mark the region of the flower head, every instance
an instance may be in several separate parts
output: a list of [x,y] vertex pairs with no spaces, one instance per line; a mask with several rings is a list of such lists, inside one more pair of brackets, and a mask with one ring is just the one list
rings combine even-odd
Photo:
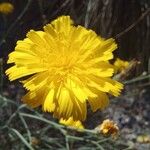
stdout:
[[86,105],[86,101],[88,101],[94,111],[105,108],[109,102],[107,93],[118,96],[122,88],[122,84],[110,78],[114,71],[113,66],[107,62],[114,57],[112,53],[117,47],[117,46],[113,39],[104,40],[104,39],[96,35],[96,33],[81,26],[73,26],[73,22],[69,16],[62,16],[52,22],[44,27],[44,31],[36,31],[32,30],[27,34],[27,38],[21,41],[18,41],[14,52],[9,55],[8,63],[14,63],[14,66],[8,69],[6,73],[11,81],[20,78],[30,75],[32,75],[22,82],[25,88],[29,91],[23,98],[24,102],[32,107],[37,107],[41,105],[44,111],[53,112],[54,116],[58,118],[68,119],[72,116],[74,120],[85,120],[87,111]]
[[143,143],[150,143],[150,135],[138,135],[136,139],[138,141],[136,142]]
[[129,62],[127,61],[122,60],[118,58],[117,58],[115,62],[114,63],[115,68],[116,72],[124,72],[126,68],[127,69],[129,66]]
[[74,121],[72,117],[70,117],[70,118],[66,120],[61,118],[59,122],[60,123],[64,125],[73,127],[79,129],[83,129],[84,127],[81,122],[82,121],[77,120],[79,121]]
[[2,2],[4,3],[0,3],[0,12],[4,14],[8,14],[13,12],[14,8],[14,7],[11,3],[7,2]]
[[116,136],[118,133],[119,129],[117,125],[118,124],[116,124],[112,121],[108,119],[107,119],[105,120],[104,120],[100,126],[100,132],[104,134],[105,135],[109,135]]
[[31,137],[31,144],[34,145],[39,145],[41,141],[37,138],[35,137]]

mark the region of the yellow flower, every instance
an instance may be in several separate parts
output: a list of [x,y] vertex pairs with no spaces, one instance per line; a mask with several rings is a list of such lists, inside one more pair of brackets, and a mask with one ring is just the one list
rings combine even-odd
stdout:
[[6,73],[11,81],[23,77],[28,76],[28,79],[21,81],[29,92],[22,98],[24,102],[34,108],[42,105],[43,110],[49,112],[53,112],[54,117],[68,119],[72,116],[74,120],[85,120],[87,112],[86,101],[88,101],[91,106],[93,111],[104,108],[108,105],[109,101],[108,97],[106,93],[109,93],[117,97],[124,85],[110,78],[114,71],[113,66],[107,62],[114,57],[112,53],[117,47],[117,46],[113,39],[105,40],[95,34],[96,33],[81,26],[73,26],[73,22],[69,16],[62,16],[52,22],[44,27],[44,31],[35,31],[31,30],[26,36],[28,37],[21,41],[18,41],[14,52],[9,55],[8,63],[14,63],[15,65],[8,69]]
[[115,62],[114,63],[115,68],[116,72],[124,72],[126,68],[127,69],[129,66],[129,62],[127,61],[122,60],[118,58],[117,58]]
[[137,142],[142,143],[150,143],[150,135],[141,135],[137,136],[137,140],[136,138]]
[[8,14],[13,12],[14,8],[14,7],[11,3],[7,2],[2,2],[4,3],[0,3],[0,12],[4,14]]
[[82,121],[77,120],[79,121],[74,121],[72,117],[70,117],[70,118],[66,120],[61,118],[59,122],[60,123],[64,125],[73,127],[79,129],[84,129],[84,127],[81,122]]
[[102,124],[100,126],[100,132],[105,135],[108,136],[108,135],[112,135],[114,138],[118,133],[119,129],[117,125],[118,124],[116,124],[112,121],[108,119],[107,119],[105,120],[104,120]]

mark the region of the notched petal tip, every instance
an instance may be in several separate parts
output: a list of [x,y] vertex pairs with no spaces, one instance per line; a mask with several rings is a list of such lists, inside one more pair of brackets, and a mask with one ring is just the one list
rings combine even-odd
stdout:
[[56,25],[58,23],[66,24],[70,24],[70,25],[74,23],[73,20],[69,17],[71,16],[61,16],[59,17],[55,20],[51,22],[51,24]]

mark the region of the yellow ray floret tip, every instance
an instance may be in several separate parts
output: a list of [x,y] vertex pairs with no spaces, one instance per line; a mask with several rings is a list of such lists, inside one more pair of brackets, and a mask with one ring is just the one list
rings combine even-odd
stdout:
[[114,66],[109,63],[109,60],[113,58],[113,51],[118,47],[113,38],[106,40],[99,36],[93,31],[80,26],[74,26],[70,16],[61,16],[56,19],[44,27],[44,31],[37,31],[31,30],[27,33],[27,37],[23,40],[18,41],[14,51],[9,56],[8,63],[13,63],[13,66],[8,69],[6,73],[11,81],[13,80],[27,78],[21,82],[28,92],[23,98],[23,102],[28,104],[29,106],[34,107],[42,106],[43,111],[51,112],[56,118],[68,120],[71,116],[73,120],[85,120],[87,112],[87,101],[88,101],[93,111],[100,109],[104,109],[109,103],[109,99],[107,94],[111,94],[115,96],[119,95],[123,86],[122,84],[112,79],[111,78],[114,72]]

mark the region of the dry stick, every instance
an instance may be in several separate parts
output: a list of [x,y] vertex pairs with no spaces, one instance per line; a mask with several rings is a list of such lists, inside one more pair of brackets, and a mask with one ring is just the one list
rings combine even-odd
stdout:
[[90,0],[88,2],[87,9],[86,13],[84,26],[85,26],[87,29],[90,21],[90,13],[92,5],[91,3],[93,2]]
[[51,16],[51,18],[58,14],[68,3],[69,5],[70,0],[65,0],[67,1],[63,1],[65,2],[59,7],[60,8],[55,11],[54,12]]
[[24,137],[20,132],[13,128],[10,128],[10,131],[14,132],[18,137],[24,144],[25,146],[26,144],[26,148],[27,146],[29,150],[34,150],[34,148],[32,147],[33,146],[29,144]]
[[0,94],[3,95],[2,91],[3,93],[3,60],[4,59],[0,58]]
[[24,9],[14,22],[9,28],[6,32],[4,36],[3,37],[0,42],[0,47],[5,41],[5,40],[8,35],[16,25],[22,18],[28,9],[32,1],[33,0],[28,0],[28,1]]
[[42,1],[40,0],[36,1],[38,2],[39,9],[42,20],[43,25],[45,25],[47,22],[46,15],[44,14]]
[[67,136],[69,140],[70,139],[77,141],[81,141],[93,144],[93,145],[97,146],[98,149],[103,150],[105,149],[99,144],[95,141],[93,140],[87,139],[83,137],[71,136],[69,135]]
[[145,76],[140,76],[130,80],[124,81],[123,84],[127,84],[125,85],[133,83],[147,79],[150,79],[150,74]]
[[66,150],[70,150],[69,141],[68,136],[65,136],[66,148]]
[[31,144],[31,139],[32,141],[31,137],[31,133],[27,124],[23,116],[22,117],[18,111],[18,114],[21,121],[22,122],[24,127],[26,130],[28,137],[29,144]]
[[137,20],[123,31],[118,34],[113,38],[117,39],[121,37],[121,36],[125,34],[131,30],[139,23],[150,13],[150,8],[148,8]]

